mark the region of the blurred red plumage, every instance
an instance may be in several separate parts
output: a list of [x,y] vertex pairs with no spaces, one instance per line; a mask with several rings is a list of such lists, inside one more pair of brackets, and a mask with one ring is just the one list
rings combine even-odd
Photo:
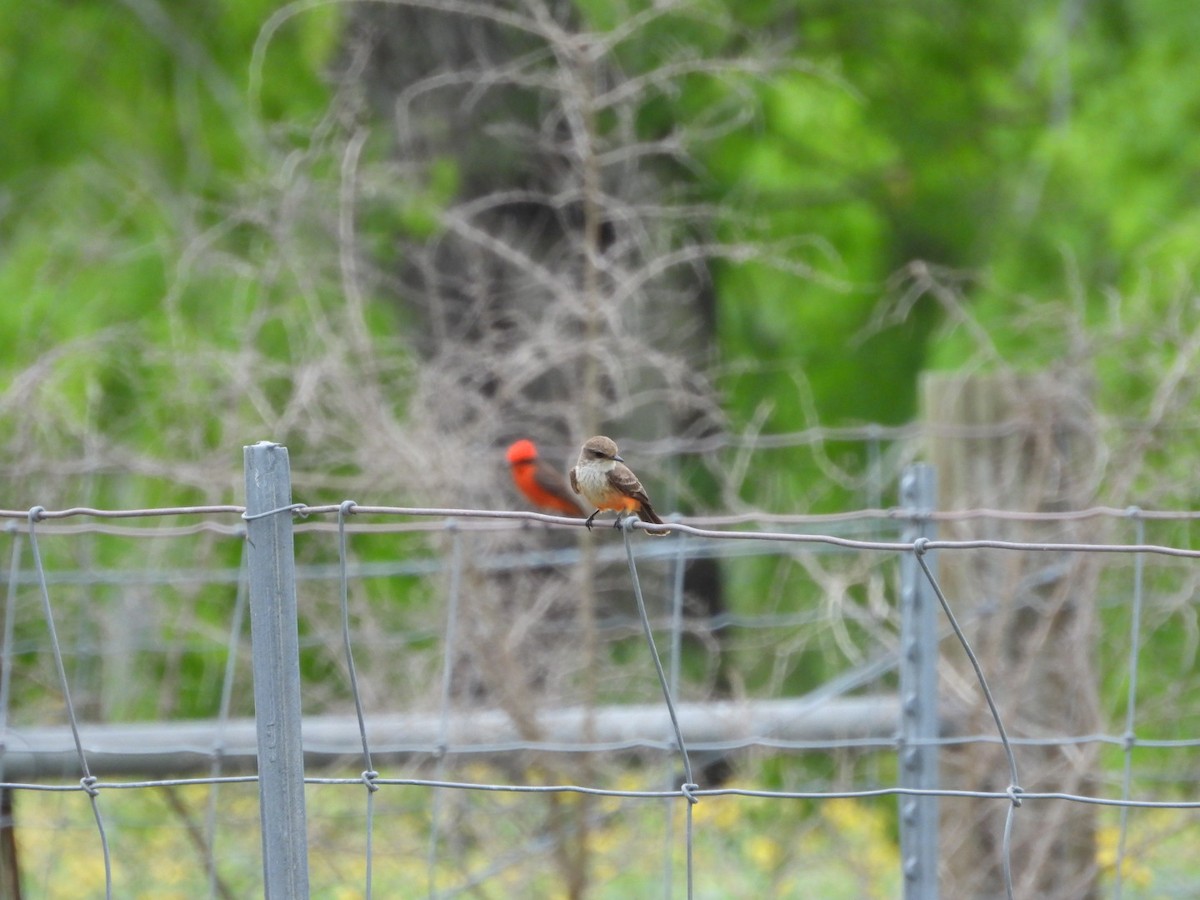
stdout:
[[570,516],[585,516],[586,512],[567,486],[564,476],[540,460],[535,444],[526,438],[513,443],[508,449],[506,457],[510,465],[513,479],[517,487],[530,502],[540,509]]

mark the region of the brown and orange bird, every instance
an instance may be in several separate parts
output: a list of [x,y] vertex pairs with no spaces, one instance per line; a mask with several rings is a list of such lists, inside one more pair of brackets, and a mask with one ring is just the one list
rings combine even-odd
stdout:
[[529,501],[539,508],[570,516],[586,516],[586,511],[568,488],[565,480],[560,473],[541,461],[535,444],[527,439],[520,439],[509,446],[506,455],[515,485]]
[[[601,510],[613,510],[617,512],[617,520],[613,527],[618,527],[625,514],[633,513],[648,524],[664,524],[654,511],[647,494],[640,481],[620,456],[616,443],[606,436],[595,436],[584,442],[577,464],[570,472],[570,486],[597,508],[587,519],[587,527],[591,529],[594,518]],[[670,534],[668,530],[647,529],[648,534],[659,536]]]

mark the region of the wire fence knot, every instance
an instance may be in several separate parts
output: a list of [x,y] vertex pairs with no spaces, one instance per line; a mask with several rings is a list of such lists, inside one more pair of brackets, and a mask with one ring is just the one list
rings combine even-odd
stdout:
[[355,501],[347,499],[342,502],[339,506],[339,513],[344,516],[353,514],[358,505]]
[[684,782],[680,788],[682,795],[688,800],[690,804],[694,805],[698,803],[699,799],[694,792],[699,789],[699,785],[694,783]]
[[28,520],[31,525],[41,520],[46,512],[45,508],[41,506],[33,506],[28,512]]
[[366,770],[361,773],[361,779],[370,792],[375,792],[379,790],[379,786],[376,782],[379,776],[379,772],[372,770]]
[[304,503],[294,503],[286,506],[253,514],[245,512],[241,513],[241,518],[246,521],[251,521],[287,512],[291,512],[301,517],[306,517],[307,513],[308,505]]
[[98,780],[96,776],[89,775],[84,777],[80,780],[81,787],[89,796],[94,798],[99,795],[99,790],[96,786]]
[[1019,807],[1023,804],[1020,795],[1024,793],[1024,789],[1016,784],[1010,784],[1007,789],[1006,793],[1010,800],[1013,807]]
[[918,557],[922,557],[927,553],[930,540],[929,538],[923,536],[916,538],[913,542],[913,551]]

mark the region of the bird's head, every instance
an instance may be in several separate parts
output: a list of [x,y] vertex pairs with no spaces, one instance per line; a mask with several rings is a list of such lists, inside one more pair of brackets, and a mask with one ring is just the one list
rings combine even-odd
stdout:
[[520,439],[510,445],[505,456],[510,465],[534,462],[538,456],[537,450],[535,444],[531,441],[527,439]]
[[605,436],[594,436],[586,441],[582,448],[580,457],[582,461],[594,460],[624,462],[618,454],[618,448],[614,441]]

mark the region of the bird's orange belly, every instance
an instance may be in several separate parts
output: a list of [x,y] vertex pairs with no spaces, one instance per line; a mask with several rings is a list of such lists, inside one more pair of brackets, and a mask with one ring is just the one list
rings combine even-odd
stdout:
[[625,495],[615,491],[610,491],[596,505],[599,509],[609,511],[634,512],[640,509],[640,503],[636,500]]

